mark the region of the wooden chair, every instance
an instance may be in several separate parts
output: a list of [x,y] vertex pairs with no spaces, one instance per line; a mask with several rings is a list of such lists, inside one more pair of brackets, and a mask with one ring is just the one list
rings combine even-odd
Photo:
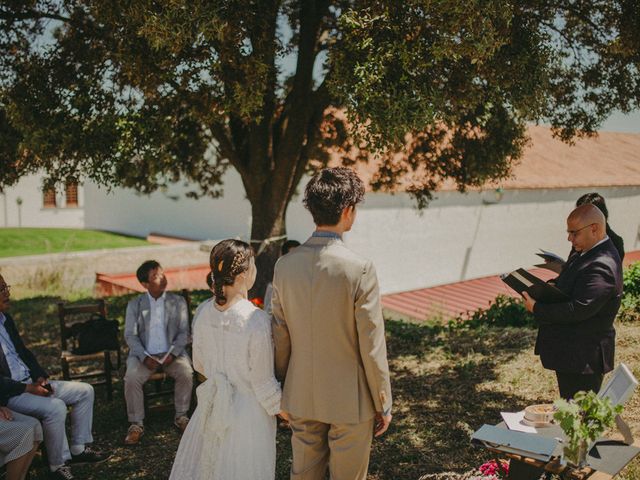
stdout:
[[[172,380],[165,372],[156,372],[151,375],[143,388],[145,411],[164,411],[170,409],[173,405],[173,396],[174,390]],[[187,305],[188,318],[189,324],[189,329],[191,332],[192,317],[190,293],[187,289],[183,289],[180,294],[184,297]],[[166,402],[151,404],[151,401],[166,396],[171,399]],[[148,385],[152,385],[153,389],[144,388]]]
[[[72,353],[69,343],[73,341],[73,335],[70,327],[75,323],[86,320],[92,314],[97,314],[105,318],[107,312],[104,300],[100,299],[95,304],[75,305],[69,305],[62,302],[58,302],[58,309],[61,344],[61,363],[64,380],[93,380],[88,382],[93,385],[105,385],[108,400],[112,400],[112,374],[116,374],[121,365],[121,355],[120,348],[116,351],[117,365],[115,370],[111,358],[112,350],[105,350],[91,354],[81,355]],[[71,373],[71,367],[75,364],[91,362],[101,361],[102,365],[101,369]]]

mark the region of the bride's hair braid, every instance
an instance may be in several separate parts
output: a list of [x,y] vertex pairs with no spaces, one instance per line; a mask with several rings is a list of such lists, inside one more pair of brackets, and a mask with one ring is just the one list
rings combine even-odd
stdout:
[[254,254],[252,249],[249,244],[238,240],[229,239],[221,241],[213,247],[210,257],[210,265],[212,273],[215,300],[218,305],[225,305],[227,300],[222,287],[232,285],[235,281],[236,276],[248,270],[250,264],[250,260]]

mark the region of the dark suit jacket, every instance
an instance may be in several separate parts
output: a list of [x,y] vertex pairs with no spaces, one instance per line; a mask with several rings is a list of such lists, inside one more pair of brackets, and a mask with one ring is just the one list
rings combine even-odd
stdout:
[[548,304],[537,302],[534,307],[534,316],[539,324],[539,328],[535,351],[541,358],[544,368],[566,373],[597,374],[607,373],[613,369],[615,348],[615,331],[613,323],[621,303],[622,293],[622,267],[619,253],[610,239],[580,256],[571,256],[565,267],[555,281],[555,285],[570,297],[569,301],[560,303]]
[[[48,378],[48,374],[39,364],[32,352],[26,348],[21,338],[13,320],[6,312],[4,325],[10,337],[19,356],[30,371],[30,374],[33,381],[40,377]],[[0,405],[5,406],[10,398],[25,393],[26,384],[12,380],[11,373],[2,348],[0,348]]]

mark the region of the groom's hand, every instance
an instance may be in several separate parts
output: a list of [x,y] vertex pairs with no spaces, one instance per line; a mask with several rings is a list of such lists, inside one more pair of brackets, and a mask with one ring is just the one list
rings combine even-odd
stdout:
[[378,437],[385,433],[389,426],[391,422],[392,418],[392,414],[386,415],[382,415],[384,414],[377,412],[375,418],[375,437]]

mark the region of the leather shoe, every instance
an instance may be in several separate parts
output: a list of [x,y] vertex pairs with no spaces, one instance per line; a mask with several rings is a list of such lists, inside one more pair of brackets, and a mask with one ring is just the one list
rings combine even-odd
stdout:
[[124,441],[124,445],[133,445],[138,444],[140,440],[144,433],[144,427],[136,424],[131,424],[128,429],[128,431]]
[[184,432],[189,422],[189,418],[186,416],[179,416],[181,417],[177,417],[174,421],[174,425],[182,432]]

